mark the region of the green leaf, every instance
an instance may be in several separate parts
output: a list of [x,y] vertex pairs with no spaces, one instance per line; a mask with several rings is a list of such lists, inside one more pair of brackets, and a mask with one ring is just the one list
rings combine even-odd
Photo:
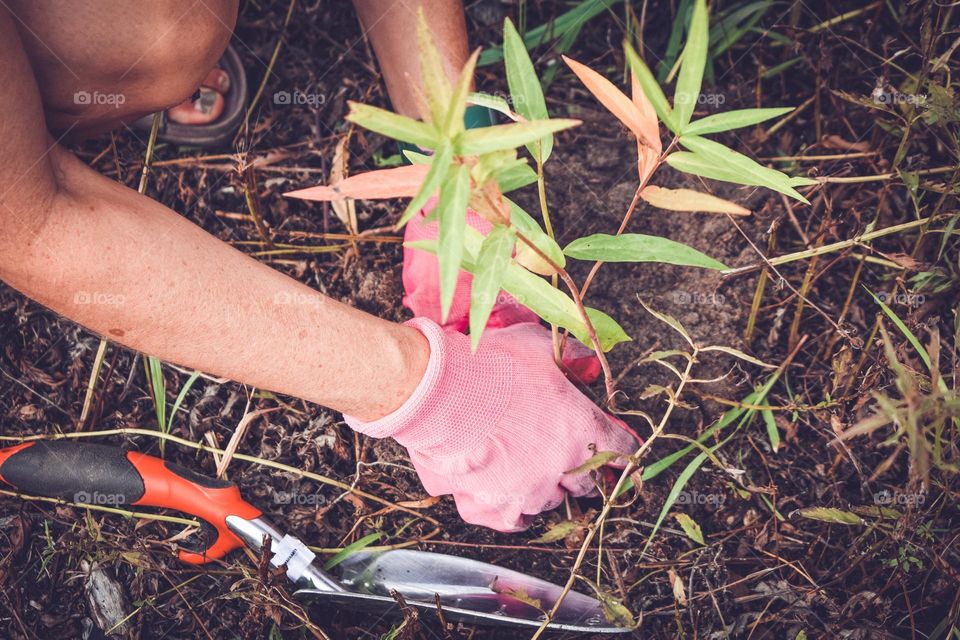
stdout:
[[445,322],[452,304],[463,254],[464,232],[466,225],[466,211],[470,190],[469,168],[461,164],[450,168],[442,186],[437,210],[439,218],[439,235],[438,254],[440,277],[441,319]]
[[548,530],[540,537],[532,541],[532,543],[541,544],[556,542],[563,540],[573,533],[581,529],[585,528],[583,524],[570,520],[566,520],[548,526]]
[[436,129],[430,125],[380,108],[350,101],[350,110],[345,119],[367,129],[394,139],[430,149],[436,148],[440,141],[440,137]]
[[511,208],[511,222],[523,236],[530,240],[536,247],[555,263],[562,267],[566,267],[566,259],[562,250],[553,238],[545,233],[538,222],[517,204],[508,198],[504,198]]
[[833,524],[856,525],[863,525],[863,520],[855,514],[850,512],[835,508],[821,507],[811,507],[807,508],[799,509],[797,513],[803,517]]
[[597,596],[601,603],[603,610],[604,616],[608,622],[618,627],[630,629],[635,629],[638,625],[635,618],[630,610],[619,600],[613,596],[602,592],[598,592]]
[[662,237],[639,234],[622,234],[618,236],[606,234],[595,234],[575,240],[564,248],[564,253],[570,257],[583,260],[601,260],[607,262],[657,262],[722,270],[728,268],[718,261],[686,245]]
[[683,325],[677,319],[670,315],[656,310],[645,303],[638,293],[637,296],[638,300],[646,311],[681,335],[690,346],[695,348],[695,343]]
[[380,532],[367,535],[346,547],[327,560],[323,568],[328,571],[335,567],[345,560],[351,555],[367,547],[373,543],[379,541],[382,536]]
[[[582,343],[587,345],[591,343],[586,326],[581,319],[575,304],[571,298],[552,286],[549,282],[514,263],[506,272],[503,288],[520,302],[546,321],[569,330]],[[600,311],[587,308],[587,314],[596,329],[598,338],[604,351],[608,351],[617,344],[631,339],[612,318]]]
[[467,156],[483,154],[504,149],[515,148],[532,142],[552,133],[579,125],[581,121],[570,119],[551,119],[498,125],[465,131],[457,138],[456,149],[458,155]]
[[397,225],[399,228],[406,224],[416,213],[420,211],[430,198],[437,190],[449,170],[453,153],[452,144],[445,139],[439,145],[433,157],[427,159],[430,163],[430,168],[419,190],[415,196],[409,203],[403,213]]
[[[569,330],[583,344],[590,345],[589,334],[572,299],[545,280],[512,261],[504,274],[501,288],[512,296],[520,303],[548,322]],[[632,340],[614,320],[603,312],[587,307],[586,311],[597,332],[597,336],[604,351],[610,351],[616,344]],[[468,225],[464,237],[464,255],[461,267],[471,273],[476,273],[476,259],[483,242],[483,235]],[[405,242],[404,246],[420,249],[434,254],[438,254],[438,242],[434,240]]]
[[502,193],[508,193],[537,182],[537,173],[525,162],[512,165],[505,170],[501,171],[496,174],[496,179]]
[[680,171],[708,178],[732,183],[743,184],[743,175],[734,170],[730,167],[717,165],[708,161],[699,154],[681,151],[670,154],[666,159],[667,164]]
[[674,98],[674,112],[681,132],[690,121],[699,97],[704,70],[706,63],[709,41],[707,9],[705,0],[696,0],[694,5],[688,34],[687,43],[682,54],[683,58],[678,76]]
[[750,126],[791,112],[794,107],[784,107],[780,108],[760,108],[735,110],[711,115],[693,122],[683,129],[683,135],[699,135],[710,134]]
[[766,409],[761,410],[761,415],[764,421],[768,435],[769,440],[774,453],[778,452],[780,441],[780,436],[772,410]]
[[187,394],[200,375],[200,371],[195,370],[186,381],[178,394],[167,418],[166,432],[170,432],[172,427],[173,422],[179,409]]
[[705,541],[700,527],[696,521],[690,516],[685,513],[676,513],[674,517],[686,535],[692,540],[702,545],[705,545]]
[[469,319],[471,343],[471,348],[475,351],[500,291],[504,273],[510,264],[515,239],[508,227],[495,225],[481,245],[477,259],[471,291],[471,303]]
[[473,92],[468,95],[468,101],[473,104],[487,108],[500,113],[512,119],[516,119],[515,115],[506,99],[500,96],[478,92]]
[[[663,521],[670,510],[676,502],[687,483],[708,457],[707,452],[701,452],[681,471],[667,496],[652,530],[651,531],[643,548],[643,552],[645,552],[653,540]],[[718,445],[711,449],[711,451],[717,448]]]
[[[508,17],[504,22],[504,53],[506,74],[512,100],[516,112],[528,120],[543,120],[549,118],[542,89],[524,42]],[[541,165],[546,162],[551,154],[553,143],[553,135],[547,134],[538,140],[527,144],[527,148],[535,160]]]
[[422,81],[434,126],[439,129],[443,129],[451,102],[452,91],[445,68],[424,15],[423,8],[419,7],[417,14],[417,37]]
[[582,464],[575,468],[570,470],[564,471],[564,475],[581,475],[599,469],[623,456],[623,453],[614,451],[599,451]]
[[[605,352],[610,350],[614,346],[622,342],[632,341],[632,339],[614,319],[607,314],[597,309],[586,307],[585,309],[588,317],[593,325],[602,348]],[[582,343],[591,348],[593,347],[586,332],[583,337],[578,337]]]
[[710,56],[715,59],[749,33],[753,27],[763,16],[772,5],[772,0],[764,0],[762,1],[737,5],[719,13],[711,20],[712,24],[710,31]]
[[[643,481],[651,480],[663,472],[694,449],[700,447],[717,433],[738,420],[740,421],[733,433],[752,420],[756,410],[745,408],[749,406],[754,406],[764,402],[769,392],[780,376],[780,370],[771,375],[761,388],[747,395],[741,402],[745,406],[733,408],[724,413],[719,420],[705,430],[696,440],[696,444],[690,444],[646,466],[641,475]],[[624,483],[617,497],[634,487],[633,478],[628,478]]]
[[408,160],[410,164],[419,165],[430,165],[434,156],[429,154],[421,153],[407,149],[402,150],[402,155]]
[[[570,33],[577,32],[585,23],[622,0],[581,0],[570,10],[558,16],[552,17],[544,23],[526,32],[523,37],[524,45],[529,50],[548,42],[568,37]],[[486,66],[499,61],[504,55],[501,47],[491,47],[484,50],[480,58],[480,66]]]
[[663,57],[657,64],[658,71],[657,76],[658,82],[666,82],[676,63],[686,31],[687,33],[693,6],[693,0],[680,0],[676,10],[676,14],[672,25],[669,39]]
[[712,140],[697,136],[684,136],[679,139],[681,144],[692,151],[708,164],[714,167],[723,167],[723,171],[728,171],[740,177],[733,182],[750,185],[764,186],[809,204],[807,200],[793,188],[792,181],[796,179],[776,170],[765,167],[748,157]]
[[[928,352],[917,337],[896,314],[893,310],[868,288],[864,287],[885,314],[908,340],[928,369],[932,374],[933,370],[932,361]],[[946,384],[941,376],[937,376],[938,388],[942,393],[947,393],[948,389]]]
[[641,88],[662,122],[674,133],[680,132],[676,117],[656,79],[645,63],[640,57],[629,42],[624,42],[624,48],[627,61],[631,70],[636,77]]
[[453,92],[443,126],[443,130],[450,138],[464,130],[464,118],[468,97],[472,83],[479,53],[479,48],[471,55],[461,71],[459,80]]
[[804,56],[798,56],[786,61],[766,70],[761,75],[761,79],[769,79],[780,75],[798,63],[804,60]]

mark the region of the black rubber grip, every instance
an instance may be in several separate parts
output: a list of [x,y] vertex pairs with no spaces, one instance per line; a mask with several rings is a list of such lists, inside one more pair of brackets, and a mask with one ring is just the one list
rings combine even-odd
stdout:
[[200,475],[180,465],[138,452],[127,452],[115,447],[62,440],[54,441],[40,440],[0,450],[0,479],[13,486],[21,493],[63,499],[71,502],[96,506],[123,507],[142,506],[172,509],[196,517],[202,524],[199,545],[192,549],[181,549],[179,556],[183,561],[198,564],[223,557],[232,550],[243,545],[243,541],[231,532],[226,520],[230,515],[248,519],[260,517],[261,512],[243,499],[237,486],[232,482]]
[[122,449],[96,444],[40,440],[17,452],[0,464],[0,477],[23,493],[52,497],[84,504],[98,504],[104,506],[118,506],[132,504],[141,498],[145,491],[144,480]]

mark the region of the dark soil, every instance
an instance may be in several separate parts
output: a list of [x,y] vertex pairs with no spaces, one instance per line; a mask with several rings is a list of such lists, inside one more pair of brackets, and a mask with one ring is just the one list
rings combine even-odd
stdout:
[[[917,261],[903,271],[857,260],[865,249],[791,263],[779,269],[790,287],[770,273],[752,335],[745,339],[758,273],[726,279],[712,272],[653,264],[603,266],[588,302],[619,319],[634,341],[611,352],[611,367],[621,374],[619,408],[663,414],[663,396],[644,397],[649,385],[674,383],[665,368],[635,361],[652,350],[684,348],[683,339],[644,310],[639,300],[679,320],[699,345],[722,345],[746,351],[775,366],[793,357],[768,399],[784,442],[774,453],[759,415],[722,445],[684,487],[691,500],[672,509],[690,515],[702,528],[707,545],[694,544],[668,516],[645,555],[641,553],[668,493],[691,455],[645,485],[605,526],[601,586],[624,602],[642,624],[632,637],[753,638],[946,638],[960,616],[957,475],[939,468],[920,478],[907,449],[882,444],[890,429],[839,444],[836,435],[872,413],[872,392],[898,397],[893,374],[872,331],[878,310],[859,283],[875,291],[912,292],[917,274],[936,272],[944,287],[922,291],[924,304],[892,307],[926,346],[939,334],[941,368],[952,387],[956,364],[957,250],[953,240],[938,258],[941,233],[920,241],[913,231],[874,243],[875,258],[913,254]],[[877,228],[956,210],[956,171],[922,178],[916,202],[904,184],[913,171],[956,164],[957,102],[950,92],[938,122],[918,121],[898,157],[903,132],[896,117],[849,101],[844,94],[868,98],[878,83],[901,87],[904,69],[943,82],[944,70],[926,71],[955,39],[954,8],[914,2],[904,21],[891,15],[893,3],[873,3],[855,17],[813,32],[808,28],[865,5],[842,2],[820,5],[774,6],[757,26],[785,34],[792,44],[780,48],[752,33],[715,61],[713,92],[724,97],[723,109],[802,104],[819,96],[784,127],[767,136],[762,125],[717,138],[756,157],[869,153],[850,158],[776,165],[798,175],[858,176],[903,171],[908,177],[862,183],[831,183],[810,191],[811,206],[790,205],[771,192],[710,182],[710,191],[751,208],[749,218],[686,214],[640,206],[628,230],[683,241],[734,267],[760,262],[747,237],[769,256],[850,238],[875,220]],[[380,638],[396,623],[351,613],[297,606],[282,575],[268,575],[240,553],[206,570],[183,566],[173,557],[178,526],[0,495],[0,638],[74,638],[91,625],[81,563],[96,562],[126,593],[132,615],[120,638],[309,638],[308,619],[331,638]],[[290,473],[235,460],[228,475],[277,525],[319,548],[338,548],[377,530],[426,550],[467,555],[561,583],[567,579],[580,540],[533,545],[549,524],[569,518],[563,508],[540,516],[528,533],[505,535],[463,524],[450,498],[415,504],[427,498],[401,446],[356,436],[333,413],[297,400],[259,394],[233,383],[201,378],[187,396],[172,433],[197,442],[210,432],[224,445],[248,409],[283,407],[254,421],[239,451],[345,482],[391,502],[412,503],[438,525]],[[255,171],[261,210],[273,241],[304,246],[304,252],[262,260],[323,292],[390,320],[402,320],[399,244],[362,242],[360,250],[308,251],[335,242],[297,234],[345,231],[331,210],[281,198],[280,193],[324,180],[337,142],[346,132],[346,99],[388,104],[373,60],[347,3],[297,3],[273,72],[236,160],[270,159]],[[0,408],[4,437],[76,431],[99,338],[0,285]],[[548,89],[551,113],[581,117],[585,125],[561,136],[547,170],[549,200],[561,246],[578,236],[616,230],[637,186],[634,142],[566,71]],[[265,248],[245,205],[237,161],[160,146],[148,194],[248,253]],[[694,438],[770,374],[727,355],[709,355],[694,370],[697,379],[668,423],[667,433]],[[113,345],[108,351],[87,431],[157,426],[140,356]],[[287,3],[246,3],[235,36],[254,88],[260,82],[282,26]],[[622,6],[586,25],[569,54],[615,79],[622,68]],[[135,188],[144,154],[144,141],[124,130],[76,148],[99,171]],[[878,491],[919,498],[898,506],[899,517],[867,527],[831,524],[799,516],[802,507],[874,507]],[[480,0],[468,4],[471,35],[478,44],[497,42],[501,17],[516,14],[514,4]],[[371,169],[395,148],[380,137],[354,130],[350,145],[352,174]],[[664,52],[674,13],[669,3],[653,2],[646,8],[647,51]],[[383,228],[397,220],[397,204],[358,203],[360,229]],[[201,472],[213,473],[212,457],[170,443],[164,455]],[[901,333],[887,321],[898,356],[917,376],[927,370]],[[298,107],[273,104],[273,92],[296,90],[325,96],[321,105]],[[156,438],[121,434],[96,440],[158,454]],[[531,26],[567,10],[565,2],[527,2]],[[525,639],[531,634],[479,628],[454,630],[449,637]],[[708,187],[667,167],[654,181],[661,186]],[[480,89],[505,90],[501,66],[481,69]],[[291,491],[322,496],[316,505],[283,505],[276,495]],[[644,462],[649,465],[685,443],[661,437]],[[444,638],[436,628],[409,623],[399,638]],[[170,402],[188,375],[165,366]],[[571,515],[594,514],[599,499],[572,500]],[[760,74],[795,56],[800,62],[767,80]],[[943,459],[957,463],[957,437],[944,441]],[[596,578],[598,553],[593,552],[580,573]],[[542,69],[558,59],[545,47],[536,62]],[[799,311],[795,294],[805,281],[807,303]],[[626,417],[645,436],[651,430],[638,416]],[[535,192],[517,198],[535,212]],[[581,282],[589,265],[577,265],[572,273]],[[674,596],[677,582],[684,586],[686,603]],[[899,51],[896,65],[882,63]]]

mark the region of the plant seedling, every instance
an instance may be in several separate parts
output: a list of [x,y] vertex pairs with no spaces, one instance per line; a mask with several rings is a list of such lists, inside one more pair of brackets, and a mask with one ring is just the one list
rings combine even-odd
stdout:
[[[586,293],[601,262],[655,262],[717,270],[727,267],[697,250],[668,238],[624,232],[639,200],[662,210],[748,215],[744,206],[692,189],[670,189],[651,184],[652,177],[664,163],[680,171],[711,179],[769,188],[805,203],[797,188],[816,183],[810,179],[787,176],[704,136],[759,123],[788,113],[792,108],[734,110],[692,120],[699,97],[710,43],[706,2],[695,0],[671,105],[646,64],[628,41],[623,48],[632,79],[632,98],[599,73],[569,58],[563,58],[584,85],[637,139],[639,186],[617,234],[596,234],[576,239],[562,249],[554,239],[547,206],[543,166],[552,154],[555,133],[578,126],[578,120],[549,117],[540,83],[522,38],[509,19],[505,20],[503,54],[511,100],[468,92],[480,52],[472,54],[454,85],[448,81],[426,22],[421,14],[418,33],[424,89],[421,96],[419,121],[369,105],[351,103],[347,120],[372,131],[420,147],[425,153],[407,155],[414,164],[351,176],[331,185],[312,187],[286,195],[311,200],[410,198],[396,227],[401,228],[433,197],[439,198],[431,217],[439,221],[439,238],[415,245],[439,256],[442,317],[449,312],[459,269],[474,273],[470,327],[473,348],[477,348],[499,290],[509,292],[554,327],[560,327],[594,349],[604,369],[609,397],[615,391],[604,353],[629,337],[614,318],[583,303]],[[468,102],[485,105],[505,115],[510,123],[466,131],[462,119]],[[504,194],[535,182],[538,186],[543,225]],[[597,261],[584,283],[578,286],[566,269],[566,259]],[[486,238],[465,222],[468,207],[494,225]],[[673,137],[665,148],[661,139],[661,121]],[[517,153],[525,146],[537,169]],[[561,280],[568,292],[556,288]]]

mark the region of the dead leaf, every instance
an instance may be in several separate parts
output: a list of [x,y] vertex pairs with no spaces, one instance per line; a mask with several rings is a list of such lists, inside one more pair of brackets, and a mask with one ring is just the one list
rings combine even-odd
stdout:
[[855,152],[866,152],[871,150],[870,143],[866,141],[852,142],[846,140],[840,136],[836,135],[828,135],[823,138],[821,145],[828,149]]
[[246,412],[242,417],[232,435],[225,449],[222,458],[217,462],[216,477],[221,478],[226,470],[243,437],[251,424],[255,419],[263,415],[279,410],[281,407],[272,407],[274,408],[263,409]]
[[[340,184],[346,179],[348,171],[349,153],[347,146],[350,135],[342,137],[336,146],[330,173],[330,184]],[[350,232],[356,234],[358,231],[355,202],[351,200],[334,200],[331,204],[335,214],[338,218]]]
[[516,589],[503,589],[498,591],[496,588],[496,580],[490,587],[495,591],[510,596],[544,613],[541,600],[539,599],[532,598],[523,587],[519,587]]
[[728,213],[732,215],[743,216],[750,215],[750,210],[734,203],[712,195],[688,189],[671,189],[650,185],[641,192],[641,198],[648,203],[656,207],[673,211],[715,213]]
[[895,253],[884,253],[884,257],[894,262],[901,267],[908,270],[920,270],[925,264],[912,256],[905,253],[897,252]]
[[834,524],[853,525],[859,525],[863,524],[863,520],[856,514],[836,508],[820,507],[810,507],[797,510],[797,512],[801,517]]
[[475,211],[483,218],[491,223],[507,225],[510,221],[510,207],[505,201],[498,184],[495,180],[489,180],[470,193],[469,208]]
[[684,606],[687,604],[687,599],[682,579],[673,568],[668,569],[668,578],[671,584],[674,596],[676,601],[679,605]]
[[421,500],[411,501],[404,501],[396,502],[397,506],[413,509],[425,509],[433,506],[438,503],[441,499],[439,496],[432,496]]

